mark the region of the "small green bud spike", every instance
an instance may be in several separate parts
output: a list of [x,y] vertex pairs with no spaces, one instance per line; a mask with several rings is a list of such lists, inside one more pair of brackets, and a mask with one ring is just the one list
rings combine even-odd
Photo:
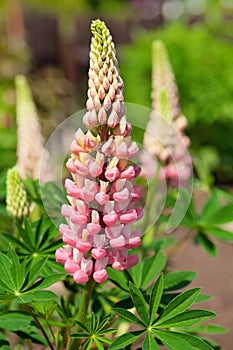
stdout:
[[11,215],[16,219],[20,220],[25,216],[29,215],[29,203],[27,197],[26,191],[23,184],[18,171],[16,167],[12,167],[14,168],[9,169],[7,173],[7,177],[6,184],[7,193],[6,198],[7,210],[9,213]]
[[176,119],[181,113],[179,103],[178,89],[177,88],[173,72],[169,59],[167,51],[165,46],[161,40],[155,40],[152,45],[152,109],[159,113],[158,108],[160,91],[162,90],[166,92],[168,100],[171,106],[172,112],[172,119]]
[[35,105],[32,96],[30,88],[26,78],[22,75],[18,75],[15,80],[16,94],[16,109],[17,131],[17,168],[22,179],[27,178],[25,177],[30,176],[34,179],[39,179],[39,172],[40,162],[43,150],[43,138],[41,133],[41,129]]

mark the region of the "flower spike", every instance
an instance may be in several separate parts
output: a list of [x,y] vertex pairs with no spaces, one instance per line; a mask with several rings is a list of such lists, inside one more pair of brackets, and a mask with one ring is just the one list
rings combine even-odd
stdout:
[[178,91],[172,69],[166,49],[163,43],[159,40],[155,40],[152,45],[152,110],[143,141],[144,147],[151,153],[149,154],[143,154],[141,158],[144,172],[150,177],[154,175],[156,171],[152,169],[151,165],[153,161],[151,158],[151,154],[157,157],[162,164],[162,171],[160,171],[160,176],[170,181],[170,183],[176,186],[180,179],[183,183],[190,175],[191,171],[190,164],[191,160],[186,153],[186,149],[190,143],[189,138],[183,134],[183,130],[187,127],[187,121],[184,115],[182,115],[179,103]]
[[132,163],[132,158],[138,153],[137,144],[130,139],[131,126],[127,123],[123,98],[123,82],[119,74],[115,50],[111,35],[104,22],[97,20],[92,22],[91,28],[93,36],[91,44],[88,90],[87,112],[83,118],[83,122],[89,130],[84,134],[80,129],[75,133],[75,138],[71,145],[71,156],[67,163],[67,168],[71,173],[73,180],[67,179],[65,185],[70,205],[63,205],[62,214],[68,223],[60,225],[60,232],[65,246],[56,251],[56,260],[64,265],[65,270],[72,275],[76,283],[85,284],[91,274],[97,283],[103,283],[108,279],[107,266],[120,270],[129,269],[137,263],[138,259],[137,254],[129,255],[128,250],[140,246],[141,234],[139,230],[133,231],[132,224],[142,217],[142,208],[138,207],[137,202],[140,197],[140,192],[134,181],[140,170],[138,166]]

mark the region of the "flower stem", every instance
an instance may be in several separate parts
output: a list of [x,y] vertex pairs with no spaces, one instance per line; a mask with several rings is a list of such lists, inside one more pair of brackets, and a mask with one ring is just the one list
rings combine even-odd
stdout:
[[195,233],[196,232],[192,230],[194,229],[189,229],[186,234],[179,240],[175,243],[173,247],[169,250],[167,254],[167,258],[170,259],[177,251],[181,249],[190,238],[192,238]]
[[[82,322],[83,322],[84,318],[87,313],[89,305],[93,291],[95,286],[95,282],[91,276],[90,276],[89,280],[85,286],[85,288],[83,291],[82,297],[81,298],[79,310],[77,318],[77,321]],[[74,340],[70,348],[70,350],[77,350],[79,345],[80,345],[80,339],[74,339]],[[78,323],[75,330],[76,332],[80,331],[80,327]]]
[[49,339],[47,334],[44,329],[39,320],[31,308],[28,304],[25,304],[25,306],[27,310],[33,318],[35,321],[37,325],[41,331],[47,342],[49,346],[49,347],[51,350],[55,350],[55,349]]
[[[152,202],[156,193],[158,182],[159,173],[160,169],[160,165],[158,165],[156,171],[155,175],[152,181],[153,181],[150,188],[149,186],[150,191],[148,193],[148,197],[146,205],[145,205],[143,222],[142,235],[143,233],[142,242],[143,246],[149,246],[150,244],[153,240],[154,230],[153,231],[151,226],[149,230],[147,227],[149,219],[150,221],[151,208],[155,206],[152,206]],[[150,187],[150,182],[149,185]]]

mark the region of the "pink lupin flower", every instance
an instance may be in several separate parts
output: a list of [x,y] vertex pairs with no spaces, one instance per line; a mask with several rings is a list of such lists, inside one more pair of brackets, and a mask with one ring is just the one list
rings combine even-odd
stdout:
[[134,185],[134,181],[141,171],[140,167],[132,163],[132,158],[138,153],[138,148],[135,142],[131,141],[130,135],[132,127],[127,123],[126,111],[123,101],[123,82],[119,74],[114,45],[109,31],[103,22],[95,20],[91,27],[93,36],[91,45],[88,90],[87,111],[82,121],[89,130],[85,133],[80,129],[76,132],[75,137],[71,145],[71,156],[66,165],[74,180],[66,179],[65,186],[70,205],[63,205],[61,211],[66,220],[67,224],[61,224],[59,229],[65,246],[56,251],[56,260],[64,265],[66,272],[73,275],[74,281],[79,284],[86,284],[91,274],[97,283],[103,283],[108,279],[107,266],[111,267],[121,271],[133,267],[138,261],[137,254],[129,255],[129,250],[140,245],[141,235],[139,230],[134,231],[131,224],[140,219],[142,215],[142,208],[136,206],[141,193],[138,187]]

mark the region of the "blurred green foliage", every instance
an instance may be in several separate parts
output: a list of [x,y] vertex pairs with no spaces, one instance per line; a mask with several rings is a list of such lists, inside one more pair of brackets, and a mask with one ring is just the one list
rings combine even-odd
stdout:
[[124,48],[121,53],[121,73],[125,82],[125,101],[136,103],[151,107],[151,44],[153,40],[159,38],[164,42],[167,48],[177,81],[182,109],[189,121],[188,131],[192,141],[192,151],[196,152],[201,146],[209,146],[216,148],[221,159],[221,167],[217,168],[215,174],[221,182],[231,181],[233,177],[233,145],[231,140],[233,132],[233,72],[232,68],[233,44],[210,34],[204,25],[196,25],[189,27],[177,23],[173,23],[159,30],[144,33],[135,37],[134,43]]

